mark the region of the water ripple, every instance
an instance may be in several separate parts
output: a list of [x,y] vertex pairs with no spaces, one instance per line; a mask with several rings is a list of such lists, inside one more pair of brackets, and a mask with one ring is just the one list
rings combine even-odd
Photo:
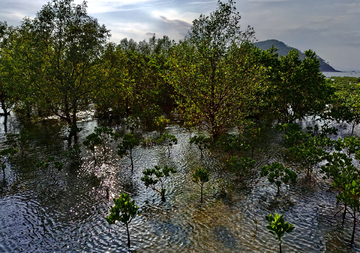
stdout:
[[[225,170],[222,155],[217,151],[205,152],[204,159],[200,159],[200,153],[196,146],[189,144],[190,133],[175,125],[166,130],[178,138],[178,144],[173,147],[169,158],[166,150],[159,145],[152,148],[137,147],[134,151],[135,168],[133,174],[128,167],[130,160],[126,157],[114,160],[99,166],[88,160],[76,174],[62,174],[62,189],[48,187],[47,191],[38,180],[38,173],[32,169],[21,169],[21,179],[17,182],[15,170],[8,170],[9,183],[0,194],[0,252],[241,252],[278,252],[278,245],[275,237],[266,230],[265,216],[275,212],[284,214],[286,220],[295,224],[295,230],[283,238],[283,252],[360,252],[360,239],[356,236],[353,250],[345,240],[351,237],[352,223],[348,217],[343,225],[341,215],[333,216],[342,206],[336,204],[336,193],[329,190],[329,182],[320,180],[312,184],[300,179],[298,185],[282,187],[281,195],[276,195],[276,188],[265,180],[258,177],[260,167],[270,161],[285,161],[278,135],[266,147],[270,159],[265,157],[260,153],[256,153],[257,160],[256,169],[250,177],[242,181],[237,180],[232,173]],[[128,250],[126,230],[122,224],[110,225],[105,220],[113,199],[123,190],[129,192],[144,213],[140,216],[136,217],[130,225],[132,247]],[[169,165],[178,171],[165,182],[167,191],[166,202],[162,202],[160,196],[150,188],[146,188],[141,180],[142,171],[156,165]],[[204,193],[205,202],[200,204],[200,187],[191,180],[191,173],[199,166],[206,167],[210,173],[210,182],[205,184]],[[235,185],[226,197],[220,197],[218,178]],[[86,122],[82,122],[82,126],[86,128]]]

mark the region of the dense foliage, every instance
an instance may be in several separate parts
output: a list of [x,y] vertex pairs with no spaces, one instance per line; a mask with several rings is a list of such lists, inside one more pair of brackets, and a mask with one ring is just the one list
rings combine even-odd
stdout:
[[332,101],[330,109],[327,113],[328,116],[339,122],[346,122],[352,125],[351,131],[351,135],[353,134],[355,126],[360,123],[360,78],[350,77],[332,77],[329,81],[335,90],[336,90],[334,98]]
[[[294,183],[302,175],[315,182],[318,174],[330,181],[331,186],[338,194],[337,199],[344,204],[343,219],[350,213],[353,218],[352,245],[354,241],[356,215],[359,211],[360,175],[358,168],[360,153],[360,137],[331,138],[337,131],[324,125],[303,129],[298,123],[307,116],[321,117],[322,122],[329,120],[352,124],[351,135],[360,121],[359,79],[335,78],[326,81],[319,69],[319,60],[311,49],[305,52],[305,58],[301,59],[297,51],[290,51],[287,56],[278,57],[275,47],[265,51],[254,47],[254,31],[250,26],[243,32],[240,26],[240,17],[233,0],[226,3],[218,2],[218,9],[206,16],[202,15],[194,21],[188,35],[180,42],[171,41],[166,35],[162,38],[151,37],[148,41],[137,42],[123,38],[118,45],[108,41],[111,33],[86,13],[86,3],[75,5],[72,0],[54,0],[44,6],[34,19],[25,19],[19,27],[10,27],[5,23],[0,22],[0,101],[5,119],[13,111],[22,123],[44,120],[54,116],[67,124],[70,130],[70,136],[76,136],[81,129],[77,127],[80,112],[95,110],[95,115],[109,127],[98,127],[84,139],[82,145],[68,143],[67,155],[63,164],[52,156],[38,160],[37,167],[52,178],[55,186],[62,187],[63,183],[59,179],[71,159],[77,170],[86,162],[81,156],[85,149],[90,153],[96,167],[105,166],[108,160],[117,161],[124,156],[130,158],[132,177],[134,172],[134,155],[141,144],[149,149],[157,144],[166,147],[169,160],[171,148],[179,142],[176,135],[170,134],[167,127],[173,119],[190,129],[204,130],[201,135],[190,137],[190,144],[195,144],[200,151],[201,163],[205,160],[204,155],[214,156],[224,163],[239,184],[246,184],[248,179],[261,181],[260,176],[275,184],[279,193],[282,184]],[[6,170],[19,149],[22,157],[31,151],[32,137],[23,130],[6,135],[8,147],[1,150],[0,155],[4,181],[6,181]],[[127,193],[121,193],[106,219],[111,224],[120,221],[125,224],[130,245],[129,224],[136,215],[140,214],[139,208]],[[169,167],[156,166],[144,171],[141,179],[145,185],[157,191],[165,202],[165,179],[177,171]],[[258,145],[267,141],[264,133],[266,128],[272,131],[276,125],[283,139],[284,157],[267,157],[264,151],[257,149]],[[281,215],[266,216],[269,231],[277,236],[281,248],[281,239],[285,232],[292,232],[293,226],[285,222]],[[204,184],[212,181],[205,161],[203,167],[195,167],[189,178],[200,186],[201,202],[203,202]],[[156,135],[161,137],[144,136],[144,129],[156,130]],[[92,172],[91,176],[99,183],[104,178]],[[222,192],[230,192],[228,185],[222,181]],[[294,171],[287,168],[286,163],[291,163]],[[109,198],[109,188],[105,188],[107,199]]]
[[[272,112],[271,120],[278,119],[284,122],[292,122],[305,116],[323,111],[333,89],[325,81],[319,70],[319,62],[314,53],[308,50],[304,61],[300,60],[298,53],[294,51],[279,59],[274,48],[267,51],[260,50],[253,45],[254,31],[250,26],[243,32],[240,26],[240,17],[232,0],[227,3],[219,2],[218,9],[207,16],[201,15],[194,23],[185,39],[177,43],[166,36],[160,38],[152,37],[148,40],[137,43],[132,40],[124,39],[118,44],[107,42],[110,35],[109,31],[86,13],[86,4],[76,5],[70,0],[55,0],[45,5],[34,19],[25,19],[20,27],[8,27],[5,23],[1,23],[0,96],[0,101],[6,116],[12,109],[20,117],[25,120],[55,116],[71,125],[76,125],[79,111],[95,108],[97,117],[105,119],[119,119],[131,116],[139,120],[141,124],[150,127],[157,127],[161,116],[168,115],[172,108],[186,125],[200,127],[208,131],[212,138],[218,138],[231,127],[241,127],[246,119],[258,119],[269,118],[269,112]],[[73,133],[78,128],[72,127]]]

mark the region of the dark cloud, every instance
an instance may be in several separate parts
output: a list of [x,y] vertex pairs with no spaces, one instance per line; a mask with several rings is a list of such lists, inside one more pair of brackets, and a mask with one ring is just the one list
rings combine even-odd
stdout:
[[171,37],[175,37],[178,39],[183,39],[188,32],[191,27],[192,24],[188,22],[181,20],[177,19],[173,19],[171,20],[164,16],[160,16],[160,18],[157,24],[161,31],[162,31],[162,35],[168,35]]
[[170,20],[164,16],[160,16],[160,17],[163,21],[164,26],[165,25],[164,29],[166,26],[170,26],[170,27],[179,31],[186,31],[190,29],[191,25],[192,24],[181,20]]

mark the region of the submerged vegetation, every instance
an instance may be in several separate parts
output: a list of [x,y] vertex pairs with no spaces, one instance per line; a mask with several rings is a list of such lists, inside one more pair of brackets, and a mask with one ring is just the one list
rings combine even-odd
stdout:
[[[360,122],[360,80],[356,78],[339,78],[325,79],[319,68],[319,60],[311,50],[305,52],[305,59],[301,60],[297,51],[290,51],[288,55],[279,57],[274,48],[264,51],[254,46],[255,32],[250,26],[244,32],[240,26],[241,15],[236,10],[234,1],[218,2],[218,8],[208,16],[202,15],[195,20],[187,36],[180,42],[171,41],[167,36],[137,43],[131,39],[124,39],[118,44],[108,42],[110,32],[87,14],[85,3],[76,6],[72,0],[54,0],[43,6],[34,19],[25,19],[19,27],[10,27],[0,22],[0,101],[4,119],[5,138],[0,151],[3,183],[0,188],[6,188],[7,174],[17,173],[24,178],[32,173],[20,168],[38,167],[32,186],[40,188],[39,195],[54,199],[71,191],[71,182],[87,178],[86,188],[74,187],[74,192],[99,190],[109,200],[112,193],[121,190],[120,197],[115,199],[106,220],[110,224],[120,221],[126,226],[128,247],[130,247],[130,222],[141,213],[133,198],[140,198],[137,172],[142,171],[141,182],[160,194],[163,205],[172,210],[173,205],[164,199],[174,199],[174,191],[166,191],[169,184],[180,179],[182,184],[191,180],[200,186],[201,211],[206,210],[209,195],[219,196],[228,208],[235,186],[256,191],[257,186],[272,190],[268,184],[275,184],[279,193],[281,188],[290,189],[300,181],[303,188],[326,185],[342,205],[343,221],[351,215],[353,226],[350,245],[355,244],[355,231],[359,213],[360,181],[359,165],[360,153],[360,138],[354,135],[354,129]],[[178,134],[168,131],[171,124],[178,124],[190,130],[190,138],[186,139],[187,149],[200,151],[198,165],[188,170],[181,167],[188,162],[170,154],[179,144]],[[268,230],[276,235],[281,249],[282,235],[293,230],[294,226],[284,221],[283,215],[266,216]],[[157,145],[165,147],[167,156],[162,154],[155,165],[153,160],[149,161],[152,169],[138,170],[138,166],[149,168],[147,160],[140,165],[133,162],[141,149],[151,153]],[[79,126],[79,114],[86,111],[95,111],[97,126],[92,133],[85,133]],[[330,122],[344,122],[351,125],[351,134],[337,138],[339,129],[326,126]],[[279,136],[280,156],[270,156],[267,152],[271,142],[271,135]],[[55,117],[67,126],[56,123],[61,138],[55,140],[46,129]],[[282,190],[284,194],[266,194],[275,198],[273,209],[284,209],[279,203],[290,196]],[[7,118],[14,112],[19,126],[9,132]],[[128,165],[129,161],[123,157],[129,157],[131,170],[110,171],[110,167],[120,167],[118,162]],[[48,145],[60,147],[55,154],[38,153]],[[176,196],[190,202],[193,197],[186,188]],[[41,125],[41,136],[34,136],[25,130]],[[311,118],[315,121],[314,126],[305,128],[300,125],[302,120]],[[120,182],[117,189],[111,189],[110,178]],[[216,161],[217,168],[209,167],[208,157]],[[145,215],[156,214],[156,210],[143,209]],[[221,178],[224,174],[231,175],[225,180]],[[51,184],[41,184],[48,179]],[[79,136],[84,140],[79,145]],[[183,149],[175,154],[184,154]],[[60,129],[71,129],[67,133]]]

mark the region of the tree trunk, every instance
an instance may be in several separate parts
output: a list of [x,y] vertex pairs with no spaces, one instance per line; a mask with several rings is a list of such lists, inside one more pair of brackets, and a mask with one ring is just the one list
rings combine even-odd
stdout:
[[7,115],[5,115],[4,118],[4,132],[7,133]]
[[109,200],[110,200],[110,198],[109,187],[106,187],[106,199]]
[[210,130],[212,137],[216,140],[219,135],[219,131],[216,122],[215,118],[216,120],[215,99],[215,85],[216,87],[215,81],[217,65],[216,63],[216,59],[213,58],[211,61],[211,65],[212,71],[210,78],[211,85],[210,92],[211,92],[210,97],[210,103],[209,107],[210,111],[209,112],[209,125],[211,129]]
[[2,111],[3,109],[3,116],[8,117],[6,116],[10,115],[10,112],[8,112],[5,102],[5,98],[4,94],[1,94],[0,96]]
[[77,136],[78,129],[77,126],[77,105],[75,101],[74,105],[75,104],[73,108],[72,119],[72,130],[74,134],[73,137],[74,135],[74,144],[77,144],[78,139]]
[[10,116],[10,112],[7,111],[7,108],[5,103],[4,96],[5,95],[1,94],[1,106],[3,111],[4,121],[4,130],[6,134],[7,132],[7,120],[9,114]]
[[356,123],[354,122],[352,126],[351,136],[353,136],[354,130]]
[[130,149],[130,153],[131,165],[131,170],[133,173],[134,165],[133,167],[133,162],[132,149]]
[[66,122],[70,125],[72,125],[72,121],[71,118],[70,113],[66,108],[65,117],[63,117]]
[[77,130],[77,115],[76,117],[77,111],[77,106],[75,105],[73,109],[72,118],[72,124],[75,130]]
[[280,253],[282,253],[282,250],[281,243],[279,243],[280,249]]
[[356,212],[354,209],[353,217],[354,221],[353,226],[352,236],[351,241],[351,245],[353,245],[354,241],[355,232],[356,224]]
[[126,226],[127,234],[128,244],[127,242],[129,249],[130,247],[130,236],[128,224],[126,222]]
[[164,203],[166,201],[165,194],[166,190],[165,189],[161,189],[161,199]]

